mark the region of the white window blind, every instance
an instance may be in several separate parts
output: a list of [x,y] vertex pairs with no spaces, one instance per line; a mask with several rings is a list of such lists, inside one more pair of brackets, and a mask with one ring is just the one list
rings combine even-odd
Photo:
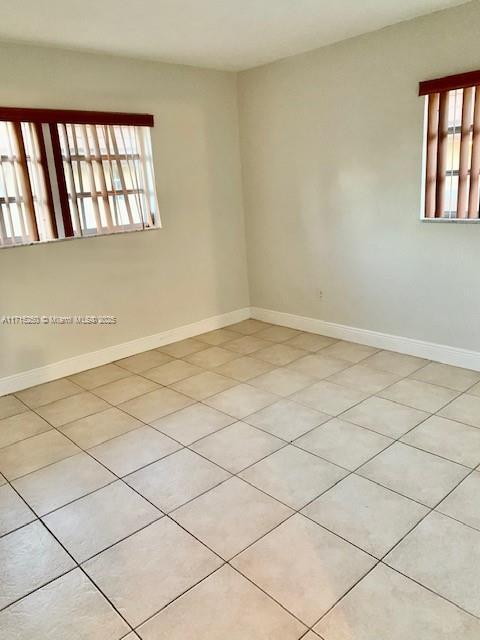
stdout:
[[140,114],[110,114],[102,112],[78,112],[0,108],[0,246],[5,246],[66,238],[114,233],[160,227],[150,134],[154,117]]

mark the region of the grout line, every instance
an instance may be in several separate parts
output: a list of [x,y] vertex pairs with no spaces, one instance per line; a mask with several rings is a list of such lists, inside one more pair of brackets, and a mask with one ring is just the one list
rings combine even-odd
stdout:
[[26,598],[52,583],[57,580],[60,579],[71,572],[79,568],[75,562],[75,566],[70,568],[51,578],[46,581],[40,585],[29,591],[25,594],[17,598],[8,604],[0,608],[0,613],[17,604]]
[[430,587],[420,582],[416,579],[387,564],[382,560],[379,564],[383,565],[389,569],[397,573],[407,579],[413,582],[422,588],[452,605],[475,620],[480,620],[480,617],[465,609],[460,605],[451,600],[445,596],[435,591]]
[[[39,518],[38,519],[39,523],[45,528],[57,543],[71,559],[75,566],[46,583],[24,595],[15,601],[18,602],[23,599],[39,590],[41,588],[46,585],[78,568],[82,571],[89,581],[92,582],[97,589],[125,623],[126,623],[130,630],[133,631],[133,628],[124,617],[98,585],[97,586],[76,560],[67,548],[57,537],[53,531]],[[0,610],[1,611],[15,603],[11,603]],[[22,496],[16,492],[22,500],[23,500]],[[14,487],[11,488],[16,491]],[[32,507],[32,511],[35,513]]]
[[[79,448],[79,451],[74,452],[70,454],[66,455],[62,458],[49,463],[37,469],[35,469],[26,473],[11,479],[9,479],[5,476],[6,481],[10,484],[26,477],[36,472],[54,465],[55,464],[62,461],[73,457],[80,454],[83,450]],[[59,433],[57,429],[53,428],[48,431],[56,431]],[[42,435],[41,433],[37,435]],[[32,436],[33,438],[37,436]]]
[[[459,609],[467,613],[473,617],[480,619],[480,616],[477,616],[467,611],[441,594],[414,579],[410,576],[401,572],[385,562],[385,558],[393,551],[428,517],[433,513],[438,505],[449,495],[468,477],[475,471],[471,470],[469,474],[463,478],[438,502],[433,507],[429,507],[429,511],[416,522],[393,546],[393,547],[382,556],[379,561],[372,570],[381,563],[400,574],[416,583],[420,586],[426,589],[437,596],[449,602],[454,605]],[[315,626],[349,593],[350,589],[326,612],[316,621]]]
[[184,596],[196,587],[205,580],[206,580],[212,576],[227,565],[227,564],[224,560],[220,558],[222,560],[222,564],[217,567],[202,578],[186,589],[180,593],[167,603],[150,615],[144,620],[134,627],[134,631],[136,632],[143,626],[176,601]]
[[249,582],[251,584],[267,596],[271,600],[275,603],[292,617],[302,624],[303,626],[307,628],[306,632],[307,634],[310,629],[309,625],[304,621],[303,621],[283,604],[278,600],[275,597],[253,581],[249,576],[243,573],[236,567],[228,562],[228,566]]

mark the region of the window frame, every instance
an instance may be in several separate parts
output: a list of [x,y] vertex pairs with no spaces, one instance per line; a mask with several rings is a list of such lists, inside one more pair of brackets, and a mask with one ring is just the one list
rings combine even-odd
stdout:
[[[421,197],[420,222],[432,223],[480,224],[480,209],[477,217],[458,217],[458,203],[455,210],[449,211],[450,216],[445,216],[445,210],[441,216],[426,216],[427,180],[427,152],[429,132],[429,100],[431,95],[438,94],[441,99],[442,94],[447,96],[447,102],[446,109],[448,118],[449,98],[450,92],[457,90],[475,89],[475,92],[480,92],[480,70],[473,71],[420,82],[418,95],[425,98],[424,110],[422,150]],[[447,121],[446,138],[459,133],[462,135],[463,122],[459,125],[449,126]],[[460,176],[460,167],[456,169],[445,170],[445,178]],[[473,132],[476,131],[473,121],[469,129],[473,137]],[[466,175],[471,176],[471,158]],[[435,151],[435,160],[437,160],[437,151]],[[453,212],[457,215],[452,217]]]
[[[144,132],[138,133],[137,128],[154,127],[154,119],[152,114],[54,109],[36,109],[17,107],[0,107],[0,121],[5,122],[15,133],[18,148],[11,165],[16,165],[23,178],[20,200],[7,193],[0,200],[2,220],[6,210],[5,202],[21,204],[28,227],[28,233],[20,236],[5,236],[12,241],[1,244],[1,249],[83,238],[87,238],[158,229],[162,227],[156,194],[153,161],[151,154],[150,137]],[[132,220],[127,224],[119,224],[119,219],[115,215],[115,224],[106,227],[102,224],[95,227],[75,224],[80,233],[75,234],[73,212],[70,203],[73,199],[101,199],[104,193],[98,191],[98,184],[95,179],[88,185],[96,189],[77,193],[74,187],[69,193],[65,164],[71,159],[64,156],[60,139],[59,129],[62,124],[66,135],[68,125],[85,125],[109,128],[116,148],[117,142],[114,127],[134,127],[136,144],[141,144],[135,153],[129,154],[125,145],[122,154],[117,147],[115,152],[104,154],[100,151],[100,174],[105,162],[111,163],[110,170],[115,163],[121,164],[123,156],[127,164],[129,175],[132,169],[137,173],[136,162],[141,162],[135,181],[130,177],[131,189],[127,189],[122,168],[122,189],[116,190],[112,183],[106,190],[107,199],[114,204],[136,196],[137,206],[136,214],[140,213],[140,222]],[[38,223],[44,224],[44,216],[39,218],[32,193],[34,173],[28,169],[33,162],[40,166],[42,186],[51,237],[39,237]],[[32,157],[27,154],[22,126],[33,127],[34,134],[28,139]],[[85,148],[84,156],[80,153],[72,158],[81,172],[81,162],[92,163]],[[48,129],[49,138],[47,151],[43,126]],[[66,139],[67,153],[70,154],[68,137]],[[63,234],[57,225],[61,222],[63,226]],[[148,216],[143,216],[145,204]],[[5,162],[12,161],[8,157],[2,158]]]

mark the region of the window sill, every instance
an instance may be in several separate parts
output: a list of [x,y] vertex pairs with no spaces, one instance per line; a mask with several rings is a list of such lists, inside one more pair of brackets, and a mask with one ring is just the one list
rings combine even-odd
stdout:
[[438,223],[469,224],[480,224],[480,218],[475,219],[471,219],[465,218],[467,219],[447,218],[420,218],[420,222],[427,223]]
[[88,234],[81,236],[75,236],[63,238],[58,238],[50,240],[31,242],[16,244],[4,245],[0,246],[0,252],[7,249],[13,249],[21,247],[26,247],[46,245],[72,241],[90,239],[115,236],[121,236],[127,234],[139,233],[162,230],[162,226],[154,226],[141,229],[130,229],[117,231],[108,233],[96,234]]

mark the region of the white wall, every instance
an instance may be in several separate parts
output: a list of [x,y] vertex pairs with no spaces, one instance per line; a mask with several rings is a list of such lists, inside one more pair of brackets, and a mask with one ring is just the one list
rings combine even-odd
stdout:
[[41,315],[106,314],[118,316],[118,325],[114,327],[50,327],[0,326],[0,377],[35,368],[67,358],[156,333],[246,306],[249,302],[240,173],[236,79],[234,74],[43,48],[0,45],[0,105],[145,112],[154,114],[153,146],[158,196],[164,228],[160,230],[4,249],[0,250],[0,315],[37,314]]
[[252,305],[347,325],[480,351],[480,225],[432,224],[419,222],[424,102],[417,97],[418,81],[480,68],[480,4],[475,2],[239,74],[239,97],[249,273]]

